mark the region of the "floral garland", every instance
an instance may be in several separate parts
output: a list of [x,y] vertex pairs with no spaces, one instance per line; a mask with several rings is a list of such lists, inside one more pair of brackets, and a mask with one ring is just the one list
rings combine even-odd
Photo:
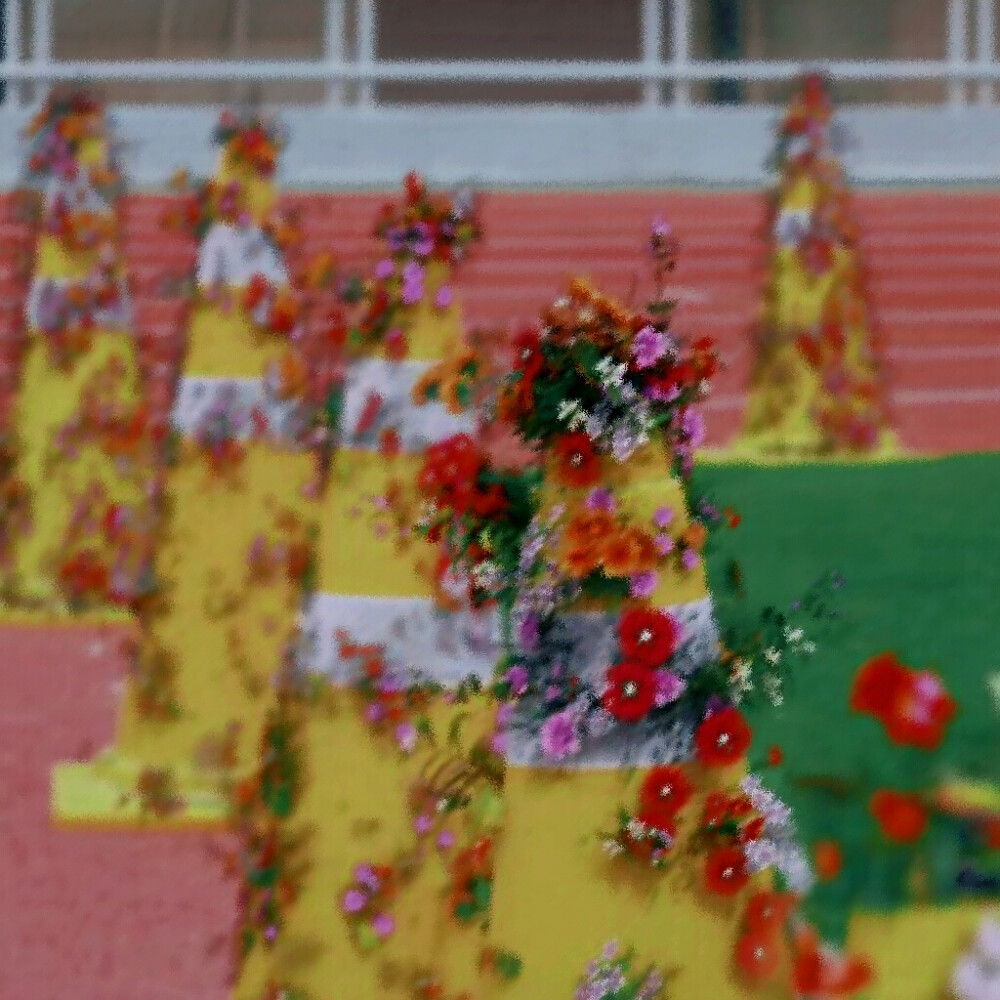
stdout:
[[[420,175],[411,172],[405,180],[405,198],[402,206],[385,204],[373,234],[387,245],[388,255],[375,266],[373,278],[366,282],[356,277],[349,278],[342,285],[341,296],[345,304],[359,307],[359,315],[346,331],[346,348],[353,353],[361,353],[381,343],[391,359],[402,360],[408,351],[403,326],[404,311],[425,300],[428,265],[435,261],[455,265],[465,259],[472,245],[480,240],[482,232],[474,198],[464,191],[452,199],[432,195]],[[435,293],[433,304],[439,310],[447,309],[454,299],[450,286],[442,285]]]

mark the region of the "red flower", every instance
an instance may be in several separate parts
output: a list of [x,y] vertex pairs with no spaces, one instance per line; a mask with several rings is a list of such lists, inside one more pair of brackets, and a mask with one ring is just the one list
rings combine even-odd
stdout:
[[813,851],[817,876],[820,881],[831,881],[839,875],[843,866],[843,857],[839,844],[834,841],[820,841],[815,844]]
[[623,654],[630,659],[652,668],[661,666],[672,657],[677,647],[681,629],[673,617],[663,611],[649,608],[638,608],[625,613],[619,622],[618,634]]
[[647,827],[666,835],[672,840],[676,837],[677,825],[673,817],[655,809],[642,808],[635,817]]
[[781,765],[784,759],[782,749],[777,745],[772,745],[768,751],[767,759],[769,766],[776,767]]
[[752,736],[751,729],[739,711],[730,707],[714,713],[702,722],[695,735],[695,748],[698,759],[708,767],[719,767],[734,764],[741,759],[750,745]]
[[626,662],[608,669],[606,676],[608,687],[602,698],[604,708],[619,721],[630,723],[636,723],[652,709],[655,699],[655,681],[650,671],[633,663]]
[[747,844],[758,840],[763,834],[766,823],[765,817],[757,816],[744,825],[741,830],[739,836],[740,843]]
[[795,992],[800,995],[828,997],[847,996],[869,985],[873,977],[871,966],[867,960],[857,957],[841,957],[821,950],[819,940],[815,930],[806,925],[796,929],[793,942],[794,958],[792,973],[792,986]]
[[928,823],[928,812],[918,796],[882,790],[872,796],[869,807],[872,814],[876,819],[884,836],[892,842],[904,844],[918,841],[926,830]]
[[694,787],[681,767],[673,765],[655,767],[648,772],[640,791],[640,803],[644,809],[663,817],[668,818],[675,816],[690,800],[694,792]]
[[745,916],[746,926],[752,931],[771,932],[782,929],[794,906],[794,898],[788,894],[769,891],[763,891],[753,894],[748,901]]
[[713,791],[706,797],[702,821],[703,828],[711,830],[719,827],[726,822],[729,812],[729,798],[723,792]]
[[420,201],[424,194],[426,189],[423,178],[416,171],[411,171],[405,176],[404,184],[407,204],[411,206],[416,205]]
[[735,963],[739,971],[749,980],[756,983],[769,981],[774,978],[780,967],[781,961],[780,950],[780,939],[775,933],[759,930],[751,930],[741,936],[735,948]]
[[433,497],[446,506],[461,514],[467,509],[476,476],[482,463],[481,456],[472,438],[466,434],[460,434],[436,443],[426,449],[424,464],[417,478],[418,488],[426,495]]
[[705,865],[705,884],[707,889],[714,894],[728,897],[736,894],[749,883],[750,876],[745,867],[745,858],[741,849],[734,847],[722,847],[710,852]]
[[881,720],[889,711],[895,702],[900,688],[908,681],[909,671],[898,660],[894,654],[887,652],[873,658],[861,667],[855,678],[850,697],[850,706],[853,711],[870,714]]
[[522,374],[522,382],[532,382],[542,370],[544,362],[541,350],[541,338],[537,331],[529,327],[519,332],[512,340],[512,346],[514,354],[514,369]]
[[555,444],[555,452],[558,462],[557,473],[564,485],[575,488],[585,488],[596,484],[600,478],[600,470],[599,463],[590,438],[585,433],[571,433],[561,437]]
[[507,497],[502,485],[495,483],[483,488],[477,489],[472,496],[471,505],[472,510],[478,517],[489,518],[503,511],[507,503]]
[[896,689],[894,701],[888,714],[882,720],[890,739],[895,743],[930,750],[936,749],[943,739],[947,725],[956,713],[957,705],[947,692],[939,678],[930,671],[909,672],[906,684],[900,684]]

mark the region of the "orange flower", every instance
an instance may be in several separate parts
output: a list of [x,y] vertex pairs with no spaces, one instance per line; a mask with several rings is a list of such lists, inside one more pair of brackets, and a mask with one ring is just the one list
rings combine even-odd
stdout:
[[843,861],[841,849],[835,841],[826,840],[817,842],[814,846],[813,851],[817,877],[822,881],[831,881],[839,876],[843,866]]
[[632,528],[626,528],[611,536],[605,547],[603,563],[608,576],[625,577],[630,576],[648,568],[648,550],[643,543],[642,532]]
[[681,537],[682,544],[697,551],[701,551],[707,539],[708,535],[707,529],[699,522],[694,522],[690,524]]
[[876,819],[885,837],[895,843],[912,843],[920,839],[926,830],[928,823],[928,813],[919,796],[884,790],[880,790],[872,796],[869,807],[872,814]]
[[759,983],[773,979],[781,966],[780,939],[773,931],[750,930],[739,939],[735,952],[735,964],[744,977],[752,982]]
[[607,512],[582,510],[574,513],[566,525],[564,536],[565,541],[569,547],[597,551],[602,547],[605,541],[615,530],[615,524],[613,519]]
[[565,548],[560,552],[560,565],[572,578],[582,579],[598,568],[600,561],[599,553],[593,547],[587,548],[577,546]]

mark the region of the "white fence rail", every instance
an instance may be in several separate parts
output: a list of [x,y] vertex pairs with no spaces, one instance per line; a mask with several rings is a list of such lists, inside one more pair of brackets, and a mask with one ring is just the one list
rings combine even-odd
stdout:
[[[377,59],[378,0],[325,0],[323,60],[60,61],[53,57],[53,0],[34,0],[29,60],[22,60],[23,30],[21,0],[2,0],[6,19],[6,57],[0,65],[0,78],[12,83],[90,82],[258,82],[313,81],[326,83],[329,103],[343,104],[346,82],[357,82],[356,103],[363,108],[374,105],[375,83],[465,82],[472,83],[644,83],[643,105],[654,107],[661,103],[660,82],[673,82],[672,104],[679,109],[690,105],[690,82],[702,81],[780,82],[794,79],[807,68],[824,70],[835,81],[931,81],[947,83],[952,107],[966,103],[966,83],[978,83],[979,103],[992,103],[993,84],[1000,80],[1000,65],[995,60],[994,0],[948,0],[943,60],[832,61],[807,65],[794,61],[707,61],[690,58],[691,0],[640,0],[641,50],[636,61],[381,61]],[[348,6],[354,23],[354,53],[347,53]],[[970,58],[969,14],[974,12],[975,58]],[[669,58],[664,58],[663,33],[669,22],[671,41]],[[24,87],[12,88],[14,103],[26,100]]]

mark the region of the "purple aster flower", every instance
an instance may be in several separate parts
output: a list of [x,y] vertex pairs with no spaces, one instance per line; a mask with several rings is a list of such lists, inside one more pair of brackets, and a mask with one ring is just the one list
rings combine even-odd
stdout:
[[660,534],[654,539],[654,543],[660,555],[665,556],[674,550],[675,543],[672,537],[666,534]]
[[586,501],[587,508],[594,511],[601,511],[610,513],[614,511],[616,506],[614,498],[609,489],[601,487],[592,491]]
[[653,521],[656,526],[662,529],[667,527],[673,520],[675,515],[673,509],[665,506],[657,509],[654,515]]
[[684,569],[691,571],[697,567],[699,560],[698,554],[694,549],[686,548],[681,556],[681,562]]
[[562,693],[561,688],[556,685],[551,685],[546,689],[545,698],[550,701],[558,699]]
[[431,830],[433,823],[430,816],[423,814],[416,818],[414,824],[414,828],[418,835],[423,836]]
[[345,895],[342,902],[342,907],[345,913],[351,914],[360,912],[365,906],[368,900],[366,894],[356,889],[351,889]]
[[658,580],[657,574],[653,571],[646,571],[635,575],[630,578],[630,596],[637,598],[647,598],[651,596],[656,588]]
[[395,736],[397,744],[402,751],[406,753],[410,753],[415,749],[418,735],[415,727],[409,723],[402,723],[396,728]]
[[434,302],[435,306],[439,309],[447,309],[452,305],[454,298],[453,291],[450,285],[442,285],[437,291],[435,295]]
[[689,408],[684,411],[682,419],[682,432],[688,439],[690,448],[699,448],[704,441],[706,432],[704,420],[699,411]]
[[528,680],[528,671],[523,667],[518,665],[513,667],[508,670],[505,678],[515,696],[520,696],[527,690]]
[[679,699],[686,687],[684,680],[670,670],[656,670],[655,680],[656,684],[655,703],[657,707],[662,707]]
[[366,863],[362,863],[355,868],[353,875],[355,881],[372,892],[377,892],[381,886],[381,882],[371,866]]
[[278,932],[278,928],[272,924],[267,926],[264,932],[264,938],[268,943],[272,943],[277,938]]
[[383,704],[374,702],[366,708],[365,715],[368,722],[373,723],[377,723],[383,720],[385,716],[385,710]]
[[576,730],[576,715],[567,709],[548,718],[542,726],[540,734],[541,747],[546,757],[555,760],[561,760],[579,752],[580,744]]
[[395,922],[393,917],[388,914],[377,914],[371,922],[371,928],[379,938],[383,939],[388,937],[395,931]]
[[389,246],[393,252],[397,252],[402,249],[405,243],[405,236],[402,230],[395,227],[386,232],[386,239]]
[[436,840],[437,847],[441,850],[446,850],[453,846],[455,839],[454,834],[449,830],[445,829],[440,832]]
[[376,278],[380,280],[384,280],[390,277],[395,272],[395,263],[390,259],[384,259],[376,265],[374,272]]
[[533,614],[527,614],[519,626],[518,635],[519,643],[523,650],[527,652],[533,652],[538,649],[540,640],[539,623],[537,616]]
[[490,743],[491,752],[501,757],[505,755],[507,750],[507,738],[505,734],[501,732],[496,732],[491,736]]
[[708,701],[705,708],[705,717],[706,719],[728,707],[728,703],[723,699],[717,695],[712,695]]
[[505,703],[497,709],[495,724],[498,729],[506,728],[512,720],[515,712],[513,704]]
[[632,351],[637,369],[645,369],[654,366],[667,352],[668,342],[665,336],[651,325],[647,325],[636,334],[632,346]]
[[430,228],[426,223],[420,222],[414,228],[413,250],[419,257],[427,257],[433,250],[434,243]]

